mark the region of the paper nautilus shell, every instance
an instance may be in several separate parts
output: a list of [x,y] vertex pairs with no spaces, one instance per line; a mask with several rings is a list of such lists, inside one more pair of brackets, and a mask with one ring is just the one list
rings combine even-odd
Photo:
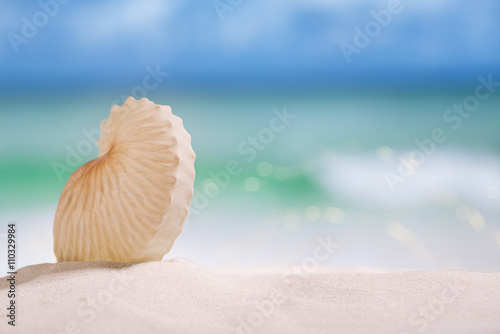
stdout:
[[173,115],[169,106],[158,105],[145,98],[139,100],[129,97],[121,107],[113,105],[108,119],[101,124],[101,136],[98,141],[99,153],[97,158],[83,165],[71,175],[61,195],[54,222],[54,250],[58,261],[80,261],[99,260],[122,261],[141,261],[160,260],[170,249],[182,230],[193,194],[195,154],[191,146],[191,138],[179,117]]

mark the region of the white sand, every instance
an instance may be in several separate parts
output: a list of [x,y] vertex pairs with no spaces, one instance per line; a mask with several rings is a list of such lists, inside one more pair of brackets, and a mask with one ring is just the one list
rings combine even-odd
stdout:
[[[255,333],[500,333],[500,273],[487,273],[456,271],[421,271],[387,272],[349,271],[321,266],[308,275],[298,266],[295,273],[289,273],[290,268],[228,268],[206,269],[184,259],[175,259],[170,261],[131,264],[127,263],[89,262],[36,265],[20,269],[17,276],[17,316],[15,328],[8,326],[5,315],[1,316],[0,333]],[[0,284],[0,306],[6,315],[8,282],[3,277]]]

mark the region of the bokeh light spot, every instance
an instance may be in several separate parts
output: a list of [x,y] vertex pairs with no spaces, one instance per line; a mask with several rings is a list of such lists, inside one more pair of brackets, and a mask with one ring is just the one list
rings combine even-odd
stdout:
[[386,146],[379,146],[376,150],[376,154],[378,158],[382,161],[387,162],[392,161],[394,158],[394,151],[390,148]]
[[328,207],[325,211],[325,217],[328,222],[336,224],[341,223],[344,218],[345,214],[343,210],[337,207]]
[[321,210],[316,206],[308,206],[305,211],[304,215],[307,220],[313,222],[318,220],[321,216]]
[[411,231],[400,224],[396,222],[392,222],[387,225],[386,230],[389,235],[396,240],[401,243],[407,246],[411,246],[417,243],[416,242],[415,238],[416,239],[412,232]]
[[244,182],[244,186],[246,190],[251,192],[256,191],[260,188],[260,180],[255,177],[248,177]]
[[267,177],[273,174],[273,165],[267,162],[260,162],[257,167],[257,171],[260,176],[263,177]]

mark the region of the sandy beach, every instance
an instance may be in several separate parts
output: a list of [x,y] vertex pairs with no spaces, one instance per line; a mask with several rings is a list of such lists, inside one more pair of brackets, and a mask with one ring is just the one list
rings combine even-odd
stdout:
[[[184,258],[159,262],[135,263],[107,262],[80,262],[36,265],[19,269],[16,279],[16,327],[9,326],[5,315],[0,326],[2,333],[292,333],[500,333],[500,273],[488,273],[461,271],[390,271],[359,269],[342,270],[331,267],[252,267],[204,268]],[[9,287],[7,277],[3,277],[0,284],[0,297],[4,314]]]

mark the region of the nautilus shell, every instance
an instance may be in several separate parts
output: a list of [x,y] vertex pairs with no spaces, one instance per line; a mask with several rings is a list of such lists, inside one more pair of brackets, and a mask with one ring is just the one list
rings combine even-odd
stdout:
[[191,146],[191,139],[180,118],[172,114],[170,107],[157,105],[145,98],[139,100],[129,97],[121,107],[113,105],[108,119],[101,124],[101,136],[98,141],[99,153],[97,158],[83,165],[70,176],[61,195],[54,222],[54,250],[58,261],[78,261],[99,260],[122,261],[141,261],[160,260],[170,249],[182,230],[193,194],[195,154]]

